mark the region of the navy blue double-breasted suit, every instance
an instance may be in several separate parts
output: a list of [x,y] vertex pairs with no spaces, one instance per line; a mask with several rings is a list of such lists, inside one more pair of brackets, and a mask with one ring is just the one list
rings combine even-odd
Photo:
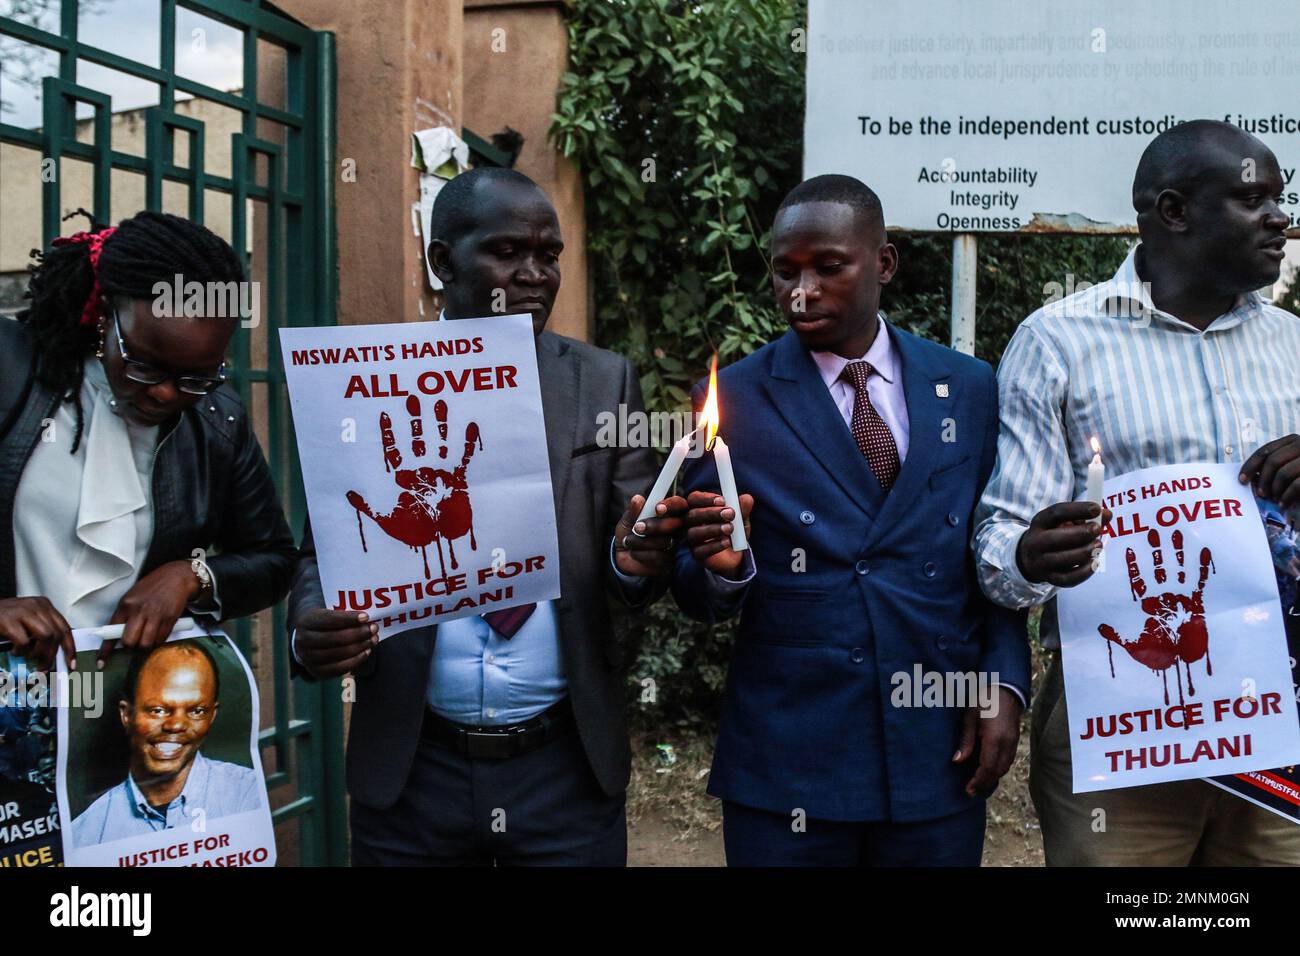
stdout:
[[[1029,693],[1030,677],[1024,614],[992,606],[979,589],[969,546],[972,512],[994,465],[998,427],[997,386],[990,365],[889,326],[899,356],[909,422],[909,448],[895,483],[886,495],[866,462],[809,353],[792,332],[719,373],[720,431],[730,448],[739,490],[755,497],[750,541],[757,575],[738,595],[722,596],[684,544],[678,554],[672,588],[682,610],[697,620],[716,621],[741,613],[708,792],[730,802],[787,815],[801,808],[809,818],[833,821],[925,822],[970,809],[975,801],[963,791],[977,764],[954,765],[964,714],[956,707],[893,707],[894,674],[914,675],[918,662],[925,672],[996,672],[996,680]],[[719,489],[712,454],[688,461],[686,489]],[[703,382],[693,393],[697,409],[703,404]]]

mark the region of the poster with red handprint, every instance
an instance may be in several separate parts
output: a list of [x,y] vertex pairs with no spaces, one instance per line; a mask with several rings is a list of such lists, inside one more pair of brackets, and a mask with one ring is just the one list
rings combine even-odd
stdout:
[[332,610],[364,611],[380,625],[381,639],[411,628],[556,598],[560,595],[555,515],[531,316],[511,315],[454,321],[281,330],[281,345],[323,591]]
[[1096,572],[1084,584],[1059,591],[1058,606],[1075,793],[1260,770],[1300,762],[1300,736],[1283,613],[1258,505],[1249,487],[1237,482],[1237,464],[1206,463],[1148,468],[1105,481],[1104,495],[1114,516],[1106,530]]

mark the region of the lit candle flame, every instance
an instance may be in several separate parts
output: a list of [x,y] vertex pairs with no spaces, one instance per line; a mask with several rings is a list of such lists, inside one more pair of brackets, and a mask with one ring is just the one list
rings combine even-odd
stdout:
[[1096,436],[1092,436],[1090,440],[1090,444],[1092,449],[1096,455],[1100,455],[1100,444],[1098,439]]
[[717,433],[720,418],[717,397],[717,356],[714,352],[711,363],[707,396],[701,412],[700,425],[706,428],[706,449],[712,449]]

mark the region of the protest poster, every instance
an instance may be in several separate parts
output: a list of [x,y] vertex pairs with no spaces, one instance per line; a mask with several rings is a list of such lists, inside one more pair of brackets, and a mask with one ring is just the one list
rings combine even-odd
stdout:
[[[64,858],[68,866],[142,867],[155,866],[229,867],[274,866],[276,858],[274,833],[258,744],[258,692],[252,672],[233,642],[223,632],[208,632],[185,620],[164,643],[148,650],[114,650],[102,672],[104,706],[97,710],[67,706],[57,708],[58,743],[57,790]],[[78,674],[94,674],[102,641],[122,626],[73,630]],[[57,673],[67,676],[67,665],[60,655]]]
[[47,674],[27,668],[26,659],[16,656],[8,644],[0,644],[0,868],[55,866],[63,862],[55,784],[55,710],[51,705],[51,691]]
[[281,330],[281,344],[322,586],[329,608],[367,612],[380,626],[380,639],[410,628],[559,597],[558,548],[554,507],[531,315],[521,314],[455,321]]
[[[1284,513],[1271,501],[1258,500],[1276,580],[1287,639],[1293,693],[1300,700],[1300,670],[1296,666],[1300,656],[1300,540],[1293,517]],[[1300,775],[1295,764],[1213,778],[1208,781],[1300,825]]]
[[1259,509],[1250,489],[1237,481],[1239,465],[1211,463],[1153,467],[1106,480],[1103,495],[1114,516],[1103,535],[1104,551],[1097,573],[1078,587],[1060,590],[1058,605],[1075,793],[1184,779],[1250,772],[1300,761],[1300,733],[1280,604]]

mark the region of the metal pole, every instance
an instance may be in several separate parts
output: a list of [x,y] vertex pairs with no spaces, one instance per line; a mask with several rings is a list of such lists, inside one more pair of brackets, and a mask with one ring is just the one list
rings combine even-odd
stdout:
[[975,347],[977,242],[973,234],[959,234],[954,236],[953,247],[951,314],[951,348],[973,356]]
[[[335,184],[337,175],[336,154],[337,52],[336,35],[331,32],[317,32],[315,50],[316,80],[313,107],[316,113],[317,139],[312,155],[316,166],[314,178],[319,185],[316,195],[319,233],[323,246],[316,259],[324,264],[316,281],[315,298],[316,310],[308,321],[323,325],[336,325],[338,305]],[[331,866],[347,865],[349,832],[345,772],[344,743],[345,718],[341,682],[328,681],[320,683],[317,735],[320,744],[322,793],[326,847],[325,862]],[[301,473],[294,476],[292,501],[294,510],[305,513]]]

